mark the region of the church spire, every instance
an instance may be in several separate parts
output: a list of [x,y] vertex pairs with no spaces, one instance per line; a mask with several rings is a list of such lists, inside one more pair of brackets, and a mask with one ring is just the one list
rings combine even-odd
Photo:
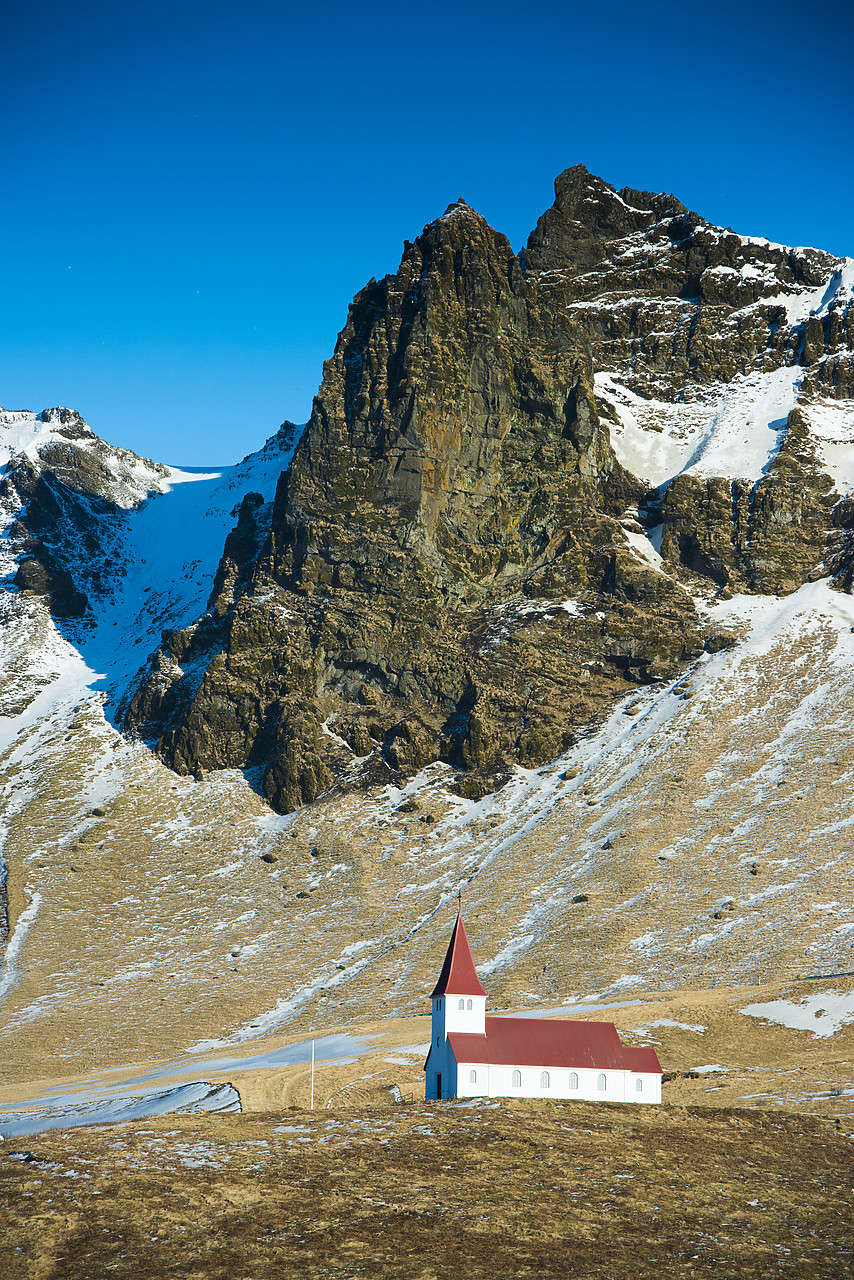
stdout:
[[485,996],[486,993],[478,977],[461,914],[458,914],[441,972],[437,983],[431,995],[431,999],[447,995]]

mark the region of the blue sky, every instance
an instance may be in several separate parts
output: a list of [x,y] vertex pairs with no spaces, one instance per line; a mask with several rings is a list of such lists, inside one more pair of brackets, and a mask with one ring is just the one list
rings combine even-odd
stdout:
[[551,201],[556,173],[579,161],[615,185],[670,191],[706,217],[740,231],[854,255],[854,113],[850,108],[854,10],[849,0],[764,3],[537,3],[329,4],[318,6],[266,2],[34,3],[0,16],[5,78],[0,117],[4,180],[0,211],[0,403],[10,408],[71,404],[105,438],[161,460],[192,465],[231,463],[261,444],[284,418],[304,421],[352,296],[368,279],[396,269],[403,244],[461,194],[519,247]]

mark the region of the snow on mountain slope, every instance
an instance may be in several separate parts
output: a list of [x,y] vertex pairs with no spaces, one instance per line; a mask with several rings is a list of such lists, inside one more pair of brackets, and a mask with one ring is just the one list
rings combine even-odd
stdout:
[[848,257],[840,259],[827,282],[813,290],[807,289],[792,293],[779,293],[772,300],[782,303],[786,308],[788,323],[793,326],[802,324],[811,316],[821,319],[834,308],[846,310],[854,299],[854,258]]
[[[60,406],[36,414],[29,411],[0,410],[0,468],[7,474],[24,459],[37,468],[46,465],[64,464],[78,450],[92,455],[93,460],[106,473],[102,493],[120,508],[129,509],[144,501],[149,492],[158,490],[166,468],[121,447],[109,445],[98,437],[76,411]],[[0,503],[0,530],[7,524],[9,504]]]
[[121,554],[126,573],[118,579],[110,596],[102,602],[93,632],[81,637],[80,646],[88,663],[98,671],[98,685],[108,692],[108,710],[114,708],[160,638],[162,630],[185,627],[203,614],[227,535],[235,525],[239,506],[246,493],[259,492],[268,512],[280,475],[289,465],[302,428],[292,428],[272,437],[263,448],[235,466],[214,470],[169,468],[158,495],[154,495],[128,519]]
[[26,455],[32,460],[37,459],[40,447],[48,443],[67,438],[61,427],[57,430],[57,420],[50,417],[49,411],[39,415],[27,410],[19,411],[0,409],[0,466],[5,467],[12,458],[21,455]]
[[675,403],[641,397],[622,384],[615,375],[604,372],[595,374],[595,394],[612,406],[618,421],[611,431],[611,442],[623,466],[658,487],[684,471],[707,477],[717,476],[758,480],[779,449],[790,412],[796,405],[805,370],[799,367],[786,367],[765,373],[758,371],[713,388],[695,388],[694,398]]
[[816,397],[802,405],[802,410],[818,453],[823,468],[833,479],[837,490],[841,496],[847,496],[854,487],[854,402],[832,400]]
[[755,372],[710,388],[696,388],[684,400],[673,402],[638,395],[611,373],[600,372],[595,375],[596,397],[613,411],[610,440],[621,463],[656,488],[666,484],[677,475],[687,473],[709,478],[717,476],[758,481],[779,451],[786,433],[789,411],[800,407],[814,443],[819,463],[833,479],[839,495],[846,496],[854,487],[854,402],[814,396],[800,397],[806,370],[796,365],[767,372]]
[[[779,981],[798,972],[846,972],[854,968],[854,864],[851,841],[854,758],[845,728],[854,712],[854,607],[849,599],[820,581],[784,599],[739,596],[709,608],[711,624],[744,634],[737,647],[701,657],[679,680],[629,696],[563,756],[541,770],[518,769],[503,790],[475,802],[453,795],[454,770],[436,763],[405,784],[326,796],[285,819],[272,816],[238,773],[215,772],[200,782],[174,777],[147,750],[110,739],[91,702],[80,706],[71,756],[60,723],[39,744],[40,777],[7,822],[32,900],[42,902],[15,957],[16,975],[0,1012],[0,1033],[8,1062],[40,1063],[45,1074],[171,1052],[212,1040],[246,1042],[266,1034],[417,1011],[441,958],[457,889],[464,891],[469,932],[493,1000],[501,1007],[647,989]],[[4,786],[15,797],[14,774],[3,761]]]
[[[118,793],[124,782],[114,754],[120,741],[108,722],[130,681],[158,641],[162,628],[183,626],[203,612],[224,543],[245,493],[255,491],[270,504],[281,471],[288,466],[300,429],[284,429],[238,465],[214,471],[189,472],[150,464],[126,450],[111,450],[74,414],[67,429],[52,410],[50,416],[18,413],[0,415],[0,433],[7,471],[24,457],[38,468],[50,447],[72,445],[74,449],[98,449],[100,466],[113,469],[117,485],[111,510],[93,509],[94,534],[115,562],[103,594],[93,597],[94,618],[59,628],[41,600],[13,588],[17,558],[7,530],[22,508],[14,493],[0,512],[6,518],[0,540],[0,892],[7,877],[3,851],[9,834],[53,784],[50,771],[61,767],[64,744],[81,735],[91,756],[74,800],[72,826]],[[28,929],[41,900],[24,873],[7,885],[10,925]],[[7,988],[22,934],[13,934],[11,951],[0,977]]]
[[[780,449],[790,409],[818,393],[841,398],[850,383],[851,316],[854,297],[854,258],[835,258],[816,249],[786,247],[710,224],[669,197],[640,192],[618,192],[579,165],[557,178],[555,204],[540,221],[524,257],[540,295],[558,300],[591,346],[599,404],[610,406],[612,443],[622,464],[657,487],[686,471],[699,476],[758,480]],[[844,493],[850,483],[840,451],[831,449],[834,474]],[[841,430],[827,403],[824,424],[833,443]]]
[[[75,447],[94,445],[109,453],[108,465],[115,471],[117,486],[114,502],[125,511],[92,514],[92,523],[102,525],[101,541],[116,566],[103,593],[93,601],[94,617],[84,625],[65,629],[69,640],[58,633],[40,647],[26,643],[26,673],[31,682],[53,684],[75,669],[74,688],[105,692],[108,711],[116,706],[127,685],[156,645],[163,629],[184,626],[203,613],[226,537],[234,525],[241,500],[247,492],[259,492],[265,504],[271,503],[279,476],[288,465],[299,437],[298,428],[284,429],[238,465],[215,470],[156,467],[126,450],[112,450],[81,424],[74,438]],[[63,430],[53,430],[47,415],[7,414],[0,416],[0,444],[7,469],[24,456],[38,466],[46,445],[64,441]],[[24,662],[10,624],[14,613],[29,612],[17,594],[6,597],[7,618],[0,641],[6,649],[6,672]],[[0,571],[9,586],[16,562],[14,546],[0,536]],[[6,526],[17,512],[6,509]]]

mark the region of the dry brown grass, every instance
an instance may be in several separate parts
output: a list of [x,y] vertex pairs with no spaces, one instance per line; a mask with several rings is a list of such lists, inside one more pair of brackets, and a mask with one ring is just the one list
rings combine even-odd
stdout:
[[[280,1028],[286,1035],[420,1011],[441,962],[453,916],[450,894],[464,883],[467,923],[477,962],[485,965],[517,938],[525,944],[488,977],[490,1004],[511,1008],[610,990],[634,994],[747,983],[771,987],[804,973],[854,970],[848,907],[854,892],[854,862],[849,829],[854,767],[849,727],[854,704],[848,673],[829,666],[833,638],[821,632],[793,639],[762,658],[731,656],[739,670],[709,681],[688,701],[660,691],[673,715],[628,757],[617,750],[554,783],[550,798],[516,798],[508,787],[480,815],[464,820],[440,770],[423,781],[419,812],[437,818],[430,826],[403,812],[379,787],[327,799],[278,823],[238,774],[211,774],[199,783],[177,779],[143,749],[124,745],[104,724],[100,704],[81,703],[69,722],[33,735],[30,756],[12,752],[0,765],[12,922],[36,891],[42,901],[17,960],[18,980],[0,1008],[0,1078],[5,1084],[178,1056],[189,1044],[231,1036],[286,998],[295,1002]],[[816,701],[816,671],[828,674]],[[642,736],[642,717],[626,721]]]
[[233,1280],[305,1276],[450,1277],[683,1277],[842,1277],[852,1274],[852,1146],[831,1122],[813,1117],[675,1107],[628,1108],[612,1105],[515,1103],[496,1106],[425,1105],[245,1116],[180,1116],[116,1127],[51,1133],[0,1147],[0,1277],[4,1280],[93,1280],[116,1275],[142,1280],[172,1276]]

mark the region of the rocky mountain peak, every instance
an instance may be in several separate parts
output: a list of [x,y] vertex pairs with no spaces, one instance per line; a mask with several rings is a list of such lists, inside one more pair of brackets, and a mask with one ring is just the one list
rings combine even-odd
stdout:
[[[568,234],[578,241],[597,241],[610,240],[648,227],[655,220],[655,215],[648,203],[636,208],[612,186],[579,164],[563,172],[555,180],[555,203],[537,224],[550,229],[550,238],[561,238]],[[560,225],[563,235],[557,232]]]
[[[541,217],[522,254],[461,199],[406,244],[398,269],[355,295],[304,430],[288,427],[267,448],[264,485],[247,484],[227,506],[234,524],[206,592],[207,612],[170,630],[126,704],[126,725],[144,736],[179,773],[257,766],[264,796],[282,812],[310,802],[329,786],[402,777],[438,759],[455,767],[460,791],[473,797],[501,784],[515,765],[548,761],[618,696],[673,675],[705,642],[696,601],[733,591],[786,592],[822,573],[844,586],[854,577],[853,514],[833,451],[817,435],[828,387],[838,405],[850,394],[854,268],[818,251],[789,249],[712,226],[669,195],[616,189],[578,165],[557,177],[554,206]],[[61,539],[37,525],[40,512],[66,510],[122,464],[81,439],[38,454],[39,501],[27,500],[28,563],[49,564]],[[28,493],[22,462],[16,485],[21,505]]]
[[70,436],[95,436],[88,424],[76,410],[63,406],[57,406],[43,411],[38,415],[38,420],[47,426],[51,426],[58,431]]
[[476,211],[470,207],[463,197],[459,197],[457,200],[449,204],[440,218],[445,219],[456,214],[470,214],[477,218],[479,216]]
[[523,256],[527,268],[532,271],[586,272],[611,259],[610,244],[641,237],[675,240],[684,239],[701,220],[674,197],[626,188],[619,192],[604,180],[592,174],[582,165],[576,165],[555,178],[555,203],[542,215],[529,239]]
[[[212,600],[217,636],[209,623],[174,638],[151,680],[130,706],[130,720],[158,738],[165,756],[182,771],[265,761],[264,792],[277,808],[288,809],[313,798],[339,770],[334,750],[320,728],[332,716],[338,737],[376,768],[406,771],[442,757],[468,772],[466,787],[487,788],[517,759],[544,759],[615,691],[667,672],[698,645],[696,612],[689,596],[632,553],[619,519],[642,500],[644,488],[619,465],[597,410],[591,361],[572,317],[528,283],[508,239],[460,202],[405,247],[398,273],[368,284],[354,299],[289,471],[278,488],[267,542],[244,574],[253,512],[244,509],[233,542],[233,567],[217,576],[225,586]],[[229,657],[211,662],[200,685],[178,678],[164,693],[164,671],[182,671],[216,647]],[[543,630],[554,639],[554,660],[546,662],[534,636]],[[224,705],[232,708],[227,734],[210,731]]]
[[15,561],[14,580],[18,587],[46,599],[56,618],[92,618],[92,600],[107,589],[113,573],[119,570],[108,551],[114,547],[124,513],[144,501],[151,490],[157,490],[167,475],[168,468],[101,441],[77,411],[59,405],[37,414],[26,411],[0,413],[0,458],[5,464],[0,482],[0,527],[5,528],[10,552]]

